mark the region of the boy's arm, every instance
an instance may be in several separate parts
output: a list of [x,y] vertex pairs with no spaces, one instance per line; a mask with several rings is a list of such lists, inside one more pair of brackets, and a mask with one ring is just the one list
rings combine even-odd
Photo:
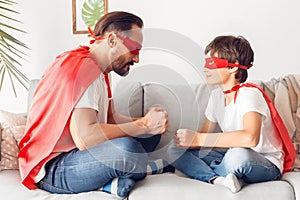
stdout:
[[[249,112],[244,115],[243,120],[243,129],[229,132],[217,133],[205,133],[201,132],[201,133],[186,129],[181,129],[177,131],[175,138],[175,144],[179,147],[187,148],[194,147],[219,147],[223,148],[238,147],[246,147],[248,148],[255,147],[259,142],[262,119],[261,113],[253,112]],[[210,130],[212,126],[211,126],[209,122],[205,122],[202,130]]]
[[218,125],[217,124],[217,123],[211,121],[206,118],[204,124],[203,122],[202,130],[201,128],[200,133],[210,133],[214,131]]

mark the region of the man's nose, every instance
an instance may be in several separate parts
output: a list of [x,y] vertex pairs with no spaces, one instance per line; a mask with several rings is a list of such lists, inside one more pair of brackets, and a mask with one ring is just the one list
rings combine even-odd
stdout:
[[139,61],[139,54],[135,55],[134,54],[133,61],[133,62],[138,63]]

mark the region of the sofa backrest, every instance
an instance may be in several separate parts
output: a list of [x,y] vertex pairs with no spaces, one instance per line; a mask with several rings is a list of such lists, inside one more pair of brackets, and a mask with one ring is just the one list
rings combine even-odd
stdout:
[[[163,107],[167,110],[169,117],[169,124],[167,132],[163,136],[156,150],[152,155],[154,159],[158,157],[163,157],[167,148],[171,143],[173,136],[177,129],[182,128],[187,128],[195,130],[199,130],[204,120],[204,114],[210,92],[212,88],[204,83],[195,85],[169,84],[130,82],[127,81],[117,86],[113,92],[113,96],[116,110],[125,115],[133,117],[140,117],[144,115],[150,107],[158,105]],[[295,165],[296,168],[300,169],[300,83],[300,75],[288,75],[283,77],[275,78],[269,81],[253,81],[264,89],[273,102],[288,129],[290,136],[294,143],[297,153],[297,159]],[[31,81],[28,98],[28,110],[30,106],[33,94],[39,80],[37,79]]]
[[30,83],[29,90],[28,90],[27,105],[27,114],[29,110],[32,103],[32,99],[34,94],[34,92],[39,82],[39,79],[32,79]]
[[[172,142],[173,137],[176,131],[181,128],[185,128],[198,131],[201,128],[205,118],[204,114],[210,93],[212,88],[205,84],[184,85],[182,84],[161,84],[152,82],[144,83],[144,84],[132,82],[127,82],[115,90],[114,91],[114,99],[116,110],[121,113],[133,117],[139,117],[144,115],[151,106],[160,106],[166,109],[168,113],[169,121],[167,132],[163,134],[161,140],[156,149],[151,155],[152,159],[162,158],[165,154],[167,149]],[[142,113],[135,111],[140,108]],[[143,95],[141,97],[141,90]]]

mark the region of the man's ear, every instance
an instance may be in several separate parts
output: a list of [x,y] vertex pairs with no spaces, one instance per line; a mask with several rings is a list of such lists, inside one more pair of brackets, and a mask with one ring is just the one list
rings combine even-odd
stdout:
[[108,39],[107,40],[108,46],[112,48],[112,47],[116,46],[117,42],[117,37],[115,33],[109,33],[108,35]]

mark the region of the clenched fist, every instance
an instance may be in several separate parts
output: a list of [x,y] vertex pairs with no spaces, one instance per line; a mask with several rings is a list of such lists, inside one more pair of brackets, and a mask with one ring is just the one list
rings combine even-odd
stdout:
[[190,147],[198,147],[199,145],[198,146],[197,136],[197,132],[187,129],[178,129],[174,137],[174,142],[177,147],[189,148]]
[[168,115],[165,109],[160,107],[151,107],[144,117],[143,116],[144,123],[148,129],[147,132],[151,134],[161,134],[166,132],[168,124]]

